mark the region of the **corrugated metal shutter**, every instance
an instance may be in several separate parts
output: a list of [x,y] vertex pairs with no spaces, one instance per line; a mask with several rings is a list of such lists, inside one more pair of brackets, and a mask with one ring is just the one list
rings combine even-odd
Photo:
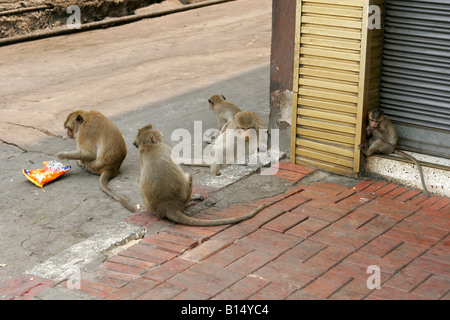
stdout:
[[368,99],[365,91],[366,55],[366,49],[368,36],[367,27],[367,16],[363,13],[368,11],[368,0],[297,0],[296,51],[294,73],[293,118],[291,144],[291,161],[298,164],[305,164],[336,173],[353,176],[359,171],[360,153],[357,147],[361,140],[361,129],[363,113],[363,103]]
[[386,0],[386,10],[382,74],[380,100],[380,106],[395,124],[399,133],[399,144],[402,148],[445,157],[450,157],[450,0],[424,0],[420,1],[394,0]]

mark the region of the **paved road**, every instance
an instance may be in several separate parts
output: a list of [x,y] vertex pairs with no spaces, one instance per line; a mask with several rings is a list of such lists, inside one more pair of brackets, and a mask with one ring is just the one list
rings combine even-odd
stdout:
[[[192,132],[195,119],[203,122],[203,130],[215,125],[215,121],[208,109],[207,99],[213,94],[221,93],[244,109],[256,111],[267,125],[269,110],[269,69],[271,22],[271,0],[249,0],[239,0],[218,5],[106,29],[0,47],[0,141],[0,213],[0,282],[20,273],[96,233],[104,227],[123,220],[128,213],[120,204],[110,199],[98,189],[98,177],[87,174],[72,162],[73,169],[63,177],[41,189],[28,182],[22,175],[22,169],[41,169],[43,161],[55,159],[56,152],[75,148],[75,142],[64,138],[63,123],[69,112],[78,109],[94,109],[102,112],[113,120],[121,129],[128,147],[128,156],[122,166],[121,174],[110,183],[112,188],[126,195],[135,203],[142,203],[138,189],[139,167],[133,142],[137,129],[149,123],[154,123],[163,133],[170,144],[171,133],[178,128],[186,128]],[[204,169],[188,168],[194,175],[194,182],[208,175]]]

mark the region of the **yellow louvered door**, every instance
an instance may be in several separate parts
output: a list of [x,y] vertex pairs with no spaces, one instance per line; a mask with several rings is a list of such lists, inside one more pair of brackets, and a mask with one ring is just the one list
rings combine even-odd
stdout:
[[293,101],[293,114],[291,148],[291,162],[308,165],[347,176],[354,176],[360,171],[360,152],[357,146],[361,143],[363,122],[370,94],[370,85],[366,78],[366,70],[371,70],[367,60],[367,52],[369,32],[367,26],[369,0],[297,0],[297,11]]

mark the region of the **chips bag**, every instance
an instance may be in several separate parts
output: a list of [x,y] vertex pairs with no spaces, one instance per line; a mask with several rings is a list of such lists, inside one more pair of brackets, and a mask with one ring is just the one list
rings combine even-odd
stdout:
[[60,176],[67,172],[71,169],[71,166],[65,166],[61,163],[56,161],[47,161],[43,163],[46,167],[43,169],[39,169],[29,170],[23,169],[23,175],[32,182],[36,185],[42,188],[45,184],[54,180]]

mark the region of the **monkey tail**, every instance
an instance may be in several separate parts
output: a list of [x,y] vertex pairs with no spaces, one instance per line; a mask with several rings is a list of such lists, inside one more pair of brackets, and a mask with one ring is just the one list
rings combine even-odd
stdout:
[[230,224],[234,224],[248,219],[252,217],[265,208],[265,205],[262,205],[245,215],[238,217],[224,219],[208,220],[198,219],[190,217],[186,215],[179,211],[172,210],[168,210],[166,214],[169,219],[177,223],[185,225],[196,226],[216,226]]
[[108,184],[109,180],[113,178],[115,176],[108,171],[103,171],[100,176],[99,183],[101,190],[105,192],[107,194],[114,199],[118,201],[127,209],[132,212],[136,212],[136,207],[131,204],[125,197],[121,195],[116,193],[109,188]]
[[429,197],[429,194],[426,187],[424,177],[422,168],[420,164],[415,158],[410,155],[399,150],[395,150],[394,153],[404,157],[412,161],[418,168],[421,179],[421,181],[423,188],[424,194],[427,196],[425,197]]

